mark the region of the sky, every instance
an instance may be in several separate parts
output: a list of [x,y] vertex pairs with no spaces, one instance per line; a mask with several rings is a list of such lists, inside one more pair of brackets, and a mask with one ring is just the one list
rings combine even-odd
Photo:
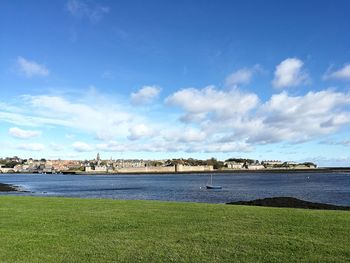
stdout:
[[55,159],[93,159],[99,151],[103,159],[135,158],[142,159],[194,158],[205,159],[213,157],[223,160],[233,157],[241,157],[261,160],[314,161],[320,166],[350,166],[350,33],[349,1],[195,1],[185,0],[169,1],[131,1],[64,0],[40,1],[0,0],[0,157],[13,156]]

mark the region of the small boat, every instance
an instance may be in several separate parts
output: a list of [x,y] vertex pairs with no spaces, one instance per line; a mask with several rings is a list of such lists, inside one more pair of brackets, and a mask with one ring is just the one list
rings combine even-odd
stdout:
[[222,186],[217,185],[213,185],[212,182],[212,176],[211,174],[210,184],[207,183],[206,188],[209,189],[222,189]]

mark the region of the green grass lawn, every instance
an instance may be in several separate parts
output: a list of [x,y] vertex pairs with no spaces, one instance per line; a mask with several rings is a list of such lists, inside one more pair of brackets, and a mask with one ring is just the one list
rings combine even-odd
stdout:
[[0,262],[178,262],[350,262],[350,211],[327,211],[221,205],[148,201],[124,201],[93,199],[75,199],[65,198],[0,196]]

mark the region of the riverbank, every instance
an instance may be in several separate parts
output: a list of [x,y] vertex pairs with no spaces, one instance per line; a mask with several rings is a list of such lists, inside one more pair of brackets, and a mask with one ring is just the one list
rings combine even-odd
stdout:
[[346,262],[350,257],[350,235],[350,213],[345,211],[329,211],[313,210],[220,205],[149,201],[130,201],[90,199],[53,198],[0,196],[0,221],[2,225],[0,232],[0,256],[8,262],[164,262],[316,262]]
[[325,168],[305,169],[259,169],[255,170],[243,169],[227,169],[223,170],[201,171],[193,171],[171,172],[167,172],[165,173],[161,171],[159,172],[152,171],[147,173],[143,172],[137,173],[139,172],[108,172],[110,173],[102,172],[63,172],[63,174],[71,174],[94,175],[108,174],[115,175],[122,175],[135,174],[139,175],[156,174],[185,174],[183,175],[190,174],[224,174],[259,173],[296,173],[294,174],[305,173],[349,173],[350,175],[350,167],[333,167],[329,168]]
[[[293,174],[308,173],[341,173],[350,174],[350,167],[324,167],[326,168],[304,169],[259,169],[255,170],[243,169],[227,169],[223,170],[201,171],[194,171],[172,172],[167,172],[161,171],[157,172],[153,170],[152,172],[96,172],[90,171],[92,172],[74,171],[66,171],[55,173],[45,172],[45,174],[52,174],[83,175],[128,175],[132,174],[137,175],[171,174],[205,174],[203,175],[212,174],[234,174],[257,173],[269,173],[273,174],[280,173],[289,173]],[[41,174],[38,172],[13,172],[11,173],[0,173],[0,174]]]

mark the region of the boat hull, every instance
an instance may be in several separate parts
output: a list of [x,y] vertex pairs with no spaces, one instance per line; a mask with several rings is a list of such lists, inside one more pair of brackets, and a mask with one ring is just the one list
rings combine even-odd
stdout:
[[208,185],[205,187],[208,189],[222,189],[222,186],[218,186]]

